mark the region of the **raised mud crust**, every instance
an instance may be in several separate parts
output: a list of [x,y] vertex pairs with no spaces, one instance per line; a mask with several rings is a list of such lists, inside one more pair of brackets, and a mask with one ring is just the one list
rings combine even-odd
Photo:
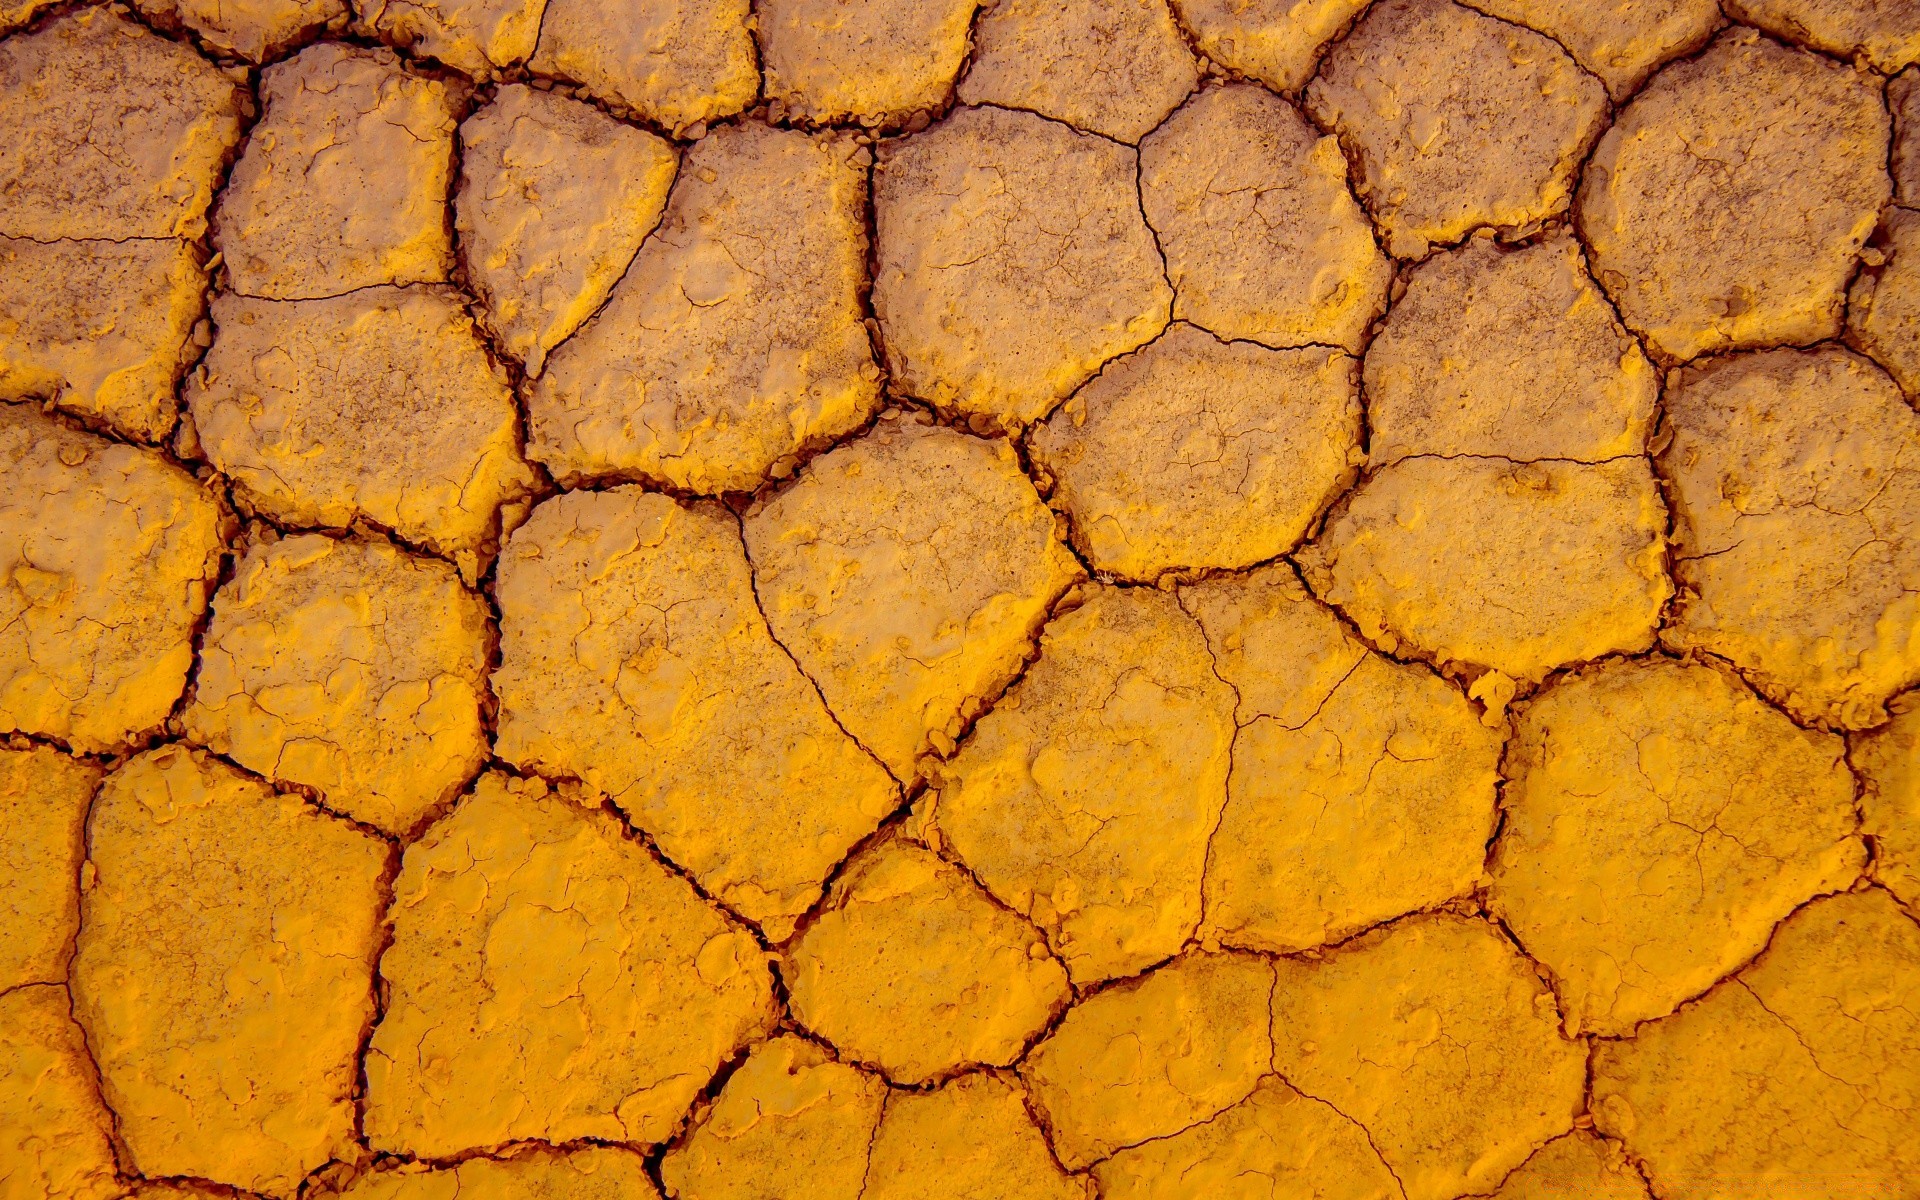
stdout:
[[1078,985],[1135,973],[1177,951],[1197,927],[1206,844],[1225,801],[1234,695],[1213,673],[1203,634],[1169,594],[1103,587],[1084,593],[1082,606],[1050,623],[1041,641],[1039,658],[942,771],[940,791],[926,819],[938,836],[1002,901],[1041,925]]
[[168,745],[135,757],[105,779],[89,823],[89,876],[72,976],[73,997],[132,1168],[148,1176],[193,1176],[249,1189],[289,1195],[308,1172],[353,1150],[357,1059],[362,1033],[373,1014],[372,969],[389,852],[380,841],[196,750]]
[[1080,1002],[1022,1067],[1037,1106],[1046,1116],[1056,1152],[1069,1169],[1080,1169],[1125,1147],[1176,1134],[1208,1120],[1247,1098],[1269,1069],[1268,1005],[1274,976],[1268,961],[1252,955],[1198,953],[1179,958],[1140,979],[1128,980]]
[[1285,1081],[1361,1125],[1400,1183],[1407,1200],[1443,1200],[1466,1193],[1490,1191],[1539,1144],[1570,1129],[1582,1102],[1586,1047],[1561,1037],[1551,995],[1531,964],[1485,922],[1450,916],[1420,916],[1350,941],[1320,960],[1279,959],[1273,1004],[1274,1068]]
[[984,10],[974,29],[974,56],[957,92],[962,102],[1028,110],[1122,142],[1136,143],[1194,90],[1199,69],[1164,0],[1000,0]]
[[0,31],[11,31],[30,22],[37,13],[46,8],[50,7],[54,0],[0,0]]
[[230,287],[239,294],[280,300],[330,297],[375,285],[445,281],[454,264],[445,207],[452,174],[458,90],[449,84],[409,73],[393,52],[325,42],[262,72],[263,118],[253,128],[213,219],[213,242],[223,255]]
[[575,80],[600,100],[625,108],[678,133],[740,112],[752,102],[760,83],[749,25],[751,0],[548,0],[541,24],[538,48],[528,65],[536,73]]
[[1401,1192],[1390,1171],[1368,1144],[1366,1132],[1325,1104],[1307,1097],[1275,1078],[1268,1077],[1241,1103],[1180,1133],[1121,1150],[1092,1168],[1103,1200],[1187,1200],[1191,1197],[1243,1196],[1251,1179],[1270,1186],[1270,1196],[1297,1196],[1345,1200],[1399,1200]]
[[47,398],[69,411],[104,420],[131,438],[158,441],[174,428],[177,412],[173,386],[198,350],[190,338],[204,307],[205,276],[197,253],[188,242],[166,239],[36,241],[0,236],[0,399]]
[[70,12],[34,31],[0,42],[0,144],[0,235],[46,241],[69,238],[198,238],[206,229],[206,213],[221,164],[239,136],[243,90],[187,46],[155,36],[109,5]]
[[1891,704],[1892,721],[1866,733],[1849,735],[1850,761],[1861,777],[1862,832],[1872,838],[1875,855],[1873,876],[1913,911],[1920,912],[1920,710],[1919,697],[1901,697]]
[[1165,329],[1172,299],[1158,251],[1138,205],[1134,150],[1030,114],[993,108],[961,108],[935,129],[881,147],[874,186],[878,258],[872,294],[896,387],[936,405],[1010,426],[1038,421],[1109,359],[1142,346]]
[[720,1064],[772,1024],[769,969],[750,936],[724,919],[625,833],[611,814],[586,805],[591,797],[489,772],[453,812],[407,849],[395,888],[394,939],[379,968],[389,1000],[366,1053],[366,1136],[375,1149],[440,1158],[516,1140],[654,1142],[664,1140]]
[[915,779],[924,753],[948,754],[972,720],[1017,674],[1052,604],[1081,573],[1076,562],[1054,533],[1054,522],[1009,448],[889,413],[867,437],[813,461],[795,485],[748,511],[743,526],[759,596],[773,633],[818,687],[840,722],[902,780]]
[[1463,0],[1474,9],[1533,29],[1556,40],[1585,68],[1601,78],[1616,102],[1630,95],[1664,62],[1705,44],[1722,20],[1717,0]]
[[0,732],[16,731],[59,738],[78,751],[110,750],[161,724],[185,687],[192,660],[191,637],[220,566],[224,517],[219,504],[184,471],[151,451],[107,442],[69,429],[26,405],[0,405],[0,581],[0,725]]
[[1673,590],[1665,572],[1665,510],[1646,460],[1634,457],[1589,464],[1553,460],[1518,464],[1505,459],[1417,457],[1382,468],[1336,509],[1319,538],[1298,555],[1310,586],[1357,624],[1364,636],[1392,651],[1401,645],[1442,662],[1485,666],[1516,680],[1537,680],[1556,667],[1616,652],[1649,649],[1663,605]]
[[79,920],[79,875],[85,852],[83,823],[102,772],[93,763],[69,758],[53,748],[0,742],[0,825],[7,833],[0,845],[0,993],[30,983],[63,982]]
[[14,987],[0,993],[0,1025],[7,1033],[0,1045],[0,1164],[4,1164],[3,1181],[10,1197],[70,1200],[121,1200],[127,1189],[116,1180],[111,1116],[101,1104],[84,1036],[70,1015],[68,990],[57,985]]
[[1306,949],[1471,891],[1479,881],[1486,845],[1494,829],[1501,733],[1487,726],[1458,688],[1421,666],[1396,663],[1373,654],[1302,588],[1284,563],[1242,578],[1222,577],[1181,591],[1181,601],[1203,626],[1219,672],[1241,699],[1228,800],[1209,852],[1202,937],[1231,945],[1282,952]]
[[1224,67],[1290,94],[1305,86],[1317,67],[1324,47],[1343,32],[1371,0],[1172,0],[1172,7],[1201,52]]
[[695,492],[754,491],[774,469],[790,474],[798,452],[841,436],[866,421],[880,401],[879,377],[861,312],[868,152],[847,133],[808,134],[746,123],[718,130],[689,149],[659,227],[641,248],[597,316],[549,359],[545,374],[528,388],[530,453],[566,482],[599,475],[642,476]]
[[231,581],[216,594],[192,701],[181,716],[186,735],[271,780],[312,790],[329,809],[403,837],[474,776],[489,754],[481,707],[489,646],[488,611],[482,600],[464,587],[451,564],[403,553],[384,541],[339,541],[311,533],[255,546],[238,562]]
[[659,1171],[671,1195],[711,1200],[774,1200],[776,1181],[804,1179],[824,1197],[858,1197],[868,1169],[868,1151],[889,1090],[881,1080],[832,1059],[817,1044],[786,1034],[760,1044],[730,1077],[712,1106],[697,1115],[689,1136],[667,1150]]
[[343,1189],[309,1192],[309,1196],[355,1200],[658,1200],[659,1193],[646,1171],[644,1157],[634,1148],[590,1145],[568,1150],[533,1144],[511,1151],[502,1158],[475,1158],[429,1170],[403,1166],[361,1174]]
[[1887,262],[1880,272],[1860,274],[1850,292],[1848,318],[1849,341],[1889,370],[1911,402],[1920,402],[1920,212],[1897,208],[1889,210],[1884,222]]
[[1920,12],[1907,0],[1726,0],[1726,10],[1731,18],[1759,27],[1787,41],[1795,42],[1842,57],[1863,60],[1877,70],[1892,73],[1920,60]]
[[1359,164],[1360,194],[1383,229],[1387,248],[1397,258],[1421,258],[1433,243],[1452,243],[1481,225],[1525,229],[1563,210],[1571,199],[1576,169],[1607,116],[1606,90],[1550,39],[1445,0],[1385,0],[1371,8],[1350,36],[1332,50],[1304,94],[1308,109],[1322,124],[1334,126]]
[[547,0],[354,0],[359,22],[391,44],[419,56],[429,56],[474,77],[485,79],[525,61],[534,52]]
[[977,1073],[960,1077],[934,1092],[898,1092],[891,1094],[871,1148],[862,1200],[1085,1200],[1085,1181],[1065,1175],[1029,1116],[1022,1093],[996,1073]]
[[287,525],[343,528],[367,520],[453,559],[470,581],[497,548],[503,506],[520,507],[535,480],[516,447],[517,419],[505,372],[492,362],[456,295],[445,288],[379,288],[323,300],[283,302],[223,294],[214,301],[215,344],[185,387],[188,408],[207,460],[234,482],[238,496],[255,511]]
[[189,28],[216,52],[255,62],[277,57],[288,48],[326,29],[343,27],[350,12],[348,0],[132,0],[135,7],[162,26]]
[[1636,1168],[1628,1161],[1619,1143],[1607,1141],[1581,1129],[1543,1145],[1526,1163],[1508,1176],[1494,1196],[1494,1200],[1608,1200],[1651,1200],[1651,1195]]
[[1778,922],[1813,895],[1847,887],[1867,861],[1853,806],[1854,784],[1839,737],[1797,728],[1723,668],[1655,659],[1642,663],[1616,661],[1560,679],[1521,710],[1506,761],[1503,834],[1491,857],[1490,907],[1554,977],[1569,1034],[1630,1035],[1638,1022],[1666,1016],[1760,951]]
[[1598,280],[1618,304],[1625,321],[1662,354],[1678,361],[1729,348],[1811,342],[1838,334],[1847,279],[1891,189],[1885,167],[1890,125],[1875,84],[1844,65],[1776,44],[1748,30],[1726,32],[1707,52],[1664,71],[1629,103],[1598,145],[1581,184],[1576,213]]
[[755,16],[765,75],[764,94],[797,120],[822,123],[855,120],[867,125],[896,124],[914,113],[936,108],[947,98],[967,53],[976,0],[872,0],[851,4],[843,0],[762,0]]
[[1895,185],[1896,200],[1903,205],[1913,206],[1920,205],[1920,66],[1907,69],[1887,84],[1887,102],[1893,116],[1894,138],[1890,166]]
[[1442,252],[1415,269],[1368,351],[1364,365],[1372,462],[1389,463],[1412,454],[1498,456],[1521,462],[1552,458],[1594,461],[1643,452],[1660,384],[1655,369],[1586,273],[1579,244],[1569,236],[1556,235],[1538,244],[1514,250],[1478,235],[1457,251]]
[[788,950],[782,968],[796,1019],[831,1042],[843,1054],[875,1065],[894,1081],[918,1085],[970,1065],[1008,1066],[1071,997],[1066,971],[1048,951],[1040,931],[995,903],[966,874],[922,847],[894,838],[863,854],[837,879],[822,908]]
[[469,280],[485,308],[480,318],[501,345],[538,377],[550,352],[599,309],[662,214],[677,165],[671,143],[613,120],[591,106],[525,85],[502,86],[494,101],[461,123],[462,169],[455,205],[456,225]]
[[1180,324],[1133,356],[1116,360],[1035,430],[1029,442],[1035,464],[1053,480],[1052,502],[1072,517],[1075,542],[1096,570],[1145,581],[1175,568],[1242,568],[1293,549],[1325,506],[1352,482],[1361,422],[1355,361],[1341,351],[1322,348],[1279,351],[1248,342],[1225,343],[1190,325]]
[[510,763],[584,781],[608,796],[713,895],[784,941],[800,914],[815,903],[827,873],[897,805],[897,788],[885,771],[836,725],[807,679],[770,635],[758,608],[734,517],[713,505],[682,506],[668,497],[631,488],[565,495],[542,505],[506,545],[495,590],[502,619],[501,663],[492,683],[501,706],[497,752]]
[[1243,338],[1278,347],[1329,343],[1358,353],[1367,325],[1385,307],[1392,270],[1347,182],[1347,164],[1335,137],[1320,135],[1293,106],[1255,86],[1237,84],[1205,90],[1141,143],[1141,206],[1166,256],[1169,278],[1175,290],[1173,314],[1227,338]]
[[1768,696],[1803,718],[1858,729],[1881,723],[1887,698],[1920,679],[1920,423],[1890,379],[1870,362],[1834,346],[1811,351],[1779,350],[1718,360],[1682,374],[1665,399],[1672,440],[1659,458],[1675,502],[1675,577],[1682,590],[1677,612],[1662,638],[1675,649],[1703,649],[1732,660]]
[[1787,920],[1759,960],[1671,1018],[1642,1028],[1632,1041],[1598,1041],[1593,1061],[1593,1112],[1602,1131],[1621,1138],[1644,1165],[1655,1195],[1688,1197],[1739,1194],[1902,1195],[1920,1175],[1920,1139],[1916,1141],[1912,1073],[1888,1067],[1920,1056],[1920,927],[1882,891],[1872,890],[1816,901]]

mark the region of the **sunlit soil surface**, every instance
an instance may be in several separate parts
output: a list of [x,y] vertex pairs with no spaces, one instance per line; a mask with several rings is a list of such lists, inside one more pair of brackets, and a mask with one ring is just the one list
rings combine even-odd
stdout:
[[0,0],[0,1200],[1920,1200],[1920,66],[1920,3],[1888,0],[654,0]]

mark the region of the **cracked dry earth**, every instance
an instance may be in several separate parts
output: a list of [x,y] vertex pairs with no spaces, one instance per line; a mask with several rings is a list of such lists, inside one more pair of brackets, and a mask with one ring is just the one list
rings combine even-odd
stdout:
[[346,0],[0,1],[0,1200],[1452,1200],[1917,1200],[1920,1171],[1920,1],[1904,0]]

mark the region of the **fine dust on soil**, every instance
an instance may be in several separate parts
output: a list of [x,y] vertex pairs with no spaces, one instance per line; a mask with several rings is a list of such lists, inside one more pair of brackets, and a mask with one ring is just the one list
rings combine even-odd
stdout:
[[1750,1200],[1920,1200],[1920,3],[1886,0],[0,0],[0,795],[0,1200]]

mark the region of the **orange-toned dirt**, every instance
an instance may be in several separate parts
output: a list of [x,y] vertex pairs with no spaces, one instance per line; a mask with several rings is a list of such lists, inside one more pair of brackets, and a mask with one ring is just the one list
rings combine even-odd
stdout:
[[0,1200],[1920,1200],[1920,1],[1857,0],[0,0]]

